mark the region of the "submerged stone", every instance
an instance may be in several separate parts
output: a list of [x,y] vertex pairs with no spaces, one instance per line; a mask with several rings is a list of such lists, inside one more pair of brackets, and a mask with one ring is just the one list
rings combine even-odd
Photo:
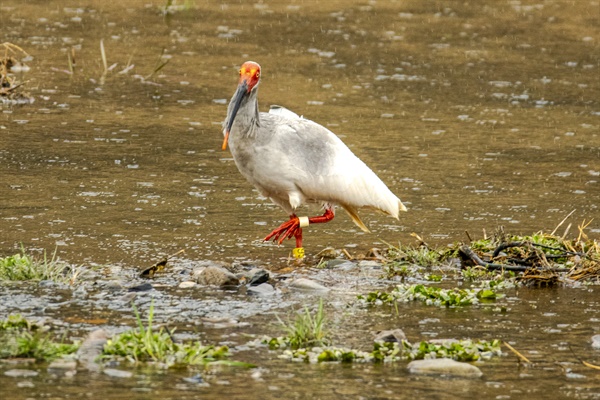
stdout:
[[312,280],[304,278],[298,278],[289,283],[289,287],[300,290],[317,291],[329,291],[330,289]]
[[247,290],[248,295],[249,294],[256,295],[272,295],[276,293],[276,292],[273,286],[267,283],[262,283],[262,284],[255,286],[249,286]]
[[123,378],[131,378],[133,375],[133,373],[129,371],[120,370],[114,369],[112,369],[108,368],[110,369],[105,369],[103,370],[104,374],[105,374],[112,377]]
[[600,334],[592,336],[592,347],[596,349],[600,349]]
[[406,336],[402,329],[396,329],[392,330],[386,330],[378,332],[373,341],[392,342],[396,342],[400,343],[404,340],[408,340]]
[[141,292],[153,290],[153,288],[152,284],[148,283],[144,283],[139,285],[138,285],[128,288],[128,292]]
[[408,369],[410,373],[421,374],[428,374],[454,376],[469,378],[477,378],[482,376],[483,374],[479,368],[473,365],[445,358],[439,359],[415,360],[408,364]]
[[12,369],[4,372],[5,376],[21,378],[22,377],[33,377],[38,375],[39,374],[37,371],[26,369]]

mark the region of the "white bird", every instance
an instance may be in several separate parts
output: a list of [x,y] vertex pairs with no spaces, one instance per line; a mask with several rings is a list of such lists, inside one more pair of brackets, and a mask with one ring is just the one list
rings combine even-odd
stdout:
[[[266,236],[264,241],[273,240],[280,244],[287,238],[296,237],[296,248],[302,249],[302,228],[311,224],[328,222],[334,218],[334,206],[339,204],[349,215],[355,224],[366,232],[370,232],[357,213],[357,208],[368,207],[382,211],[398,219],[400,211],[407,211],[398,196],[394,195],[375,173],[363,162],[331,131],[282,107],[276,106],[269,113],[259,112],[257,99],[258,85],[260,81],[261,67],[256,62],[248,61],[243,64],[240,70],[239,85],[229,104],[223,127],[224,139],[222,149],[226,149],[228,143],[236,165],[241,173],[266,197],[290,215],[290,219]],[[298,217],[295,210],[306,202],[321,203],[325,211],[322,216],[308,217]]]

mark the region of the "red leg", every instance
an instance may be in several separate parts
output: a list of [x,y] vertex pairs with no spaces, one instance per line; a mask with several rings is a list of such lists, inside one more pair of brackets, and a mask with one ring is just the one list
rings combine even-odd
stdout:
[[[283,240],[291,238],[293,235],[296,239],[296,248],[302,248],[302,231],[298,217],[294,214],[292,214],[289,221],[287,221],[271,232],[264,240],[267,241],[272,240],[280,244],[284,241]],[[309,219],[309,223],[324,223],[334,219],[334,211],[330,208],[326,208],[325,212],[322,216],[310,217]]]

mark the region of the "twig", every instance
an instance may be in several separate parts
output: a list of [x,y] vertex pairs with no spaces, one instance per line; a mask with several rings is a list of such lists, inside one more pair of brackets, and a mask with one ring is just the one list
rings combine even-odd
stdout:
[[530,360],[529,360],[523,355],[510,345],[506,342],[503,342],[513,353],[519,357],[519,359],[529,364],[532,364]]
[[560,222],[552,232],[550,235],[554,235],[560,226],[577,210],[575,209],[574,209]]
[[459,248],[459,251],[478,265],[484,267],[488,269],[502,270],[519,271],[525,271],[529,268],[525,266],[516,265],[518,266],[512,265],[505,265],[486,262],[481,259],[469,246],[464,245]]
[[469,242],[473,242],[473,240],[470,235],[468,231],[466,230],[465,229],[465,233],[467,237],[469,240]]

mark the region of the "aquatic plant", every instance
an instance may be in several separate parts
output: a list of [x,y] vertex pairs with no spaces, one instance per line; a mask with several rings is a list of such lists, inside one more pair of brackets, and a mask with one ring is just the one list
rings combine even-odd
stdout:
[[79,343],[74,343],[70,344],[63,341],[57,342],[53,340],[50,333],[48,332],[50,328],[28,320],[18,314],[8,315],[6,320],[0,321],[0,358],[33,358],[39,361],[49,361],[74,353],[79,347]]
[[[374,342],[372,351],[368,352],[354,349],[333,346],[292,349],[285,349],[280,358],[313,363],[330,362],[339,362],[343,363],[360,362],[386,363],[419,359],[448,358],[458,361],[465,362],[488,360],[495,356],[502,355],[500,340],[484,341],[467,340],[448,340],[424,341],[414,344],[407,341],[397,342]],[[269,342],[266,338],[263,342]]]
[[48,280],[61,283],[69,283],[73,284],[80,273],[82,269],[73,268],[66,263],[59,260],[55,251],[49,260],[44,250],[43,259],[39,260],[27,254],[22,247],[21,254],[17,254],[0,259],[0,281],[24,281],[31,280],[35,281]]
[[304,308],[304,311],[297,314],[294,320],[285,322],[278,318],[279,322],[288,334],[284,336],[270,339],[268,344],[272,348],[288,347],[295,349],[310,346],[319,346],[328,344],[327,332],[325,327],[326,323],[323,307],[322,298],[319,302],[317,309],[313,316],[307,307]]
[[417,300],[422,301],[430,305],[435,305],[449,307],[464,306],[478,303],[483,300],[492,300],[504,296],[499,294],[491,288],[465,289],[461,289],[457,288],[447,289],[419,284],[414,285],[400,284],[389,292],[372,292],[365,295],[359,295],[357,298],[367,304],[393,304],[397,302],[407,302]]
[[133,307],[137,322],[137,329],[128,330],[115,336],[107,341],[102,352],[102,360],[108,360],[121,358],[133,363],[154,362],[166,367],[193,365],[222,364],[249,367],[254,365],[228,360],[229,350],[227,346],[221,346],[203,345],[198,341],[190,343],[178,343],[173,340],[173,332],[164,327],[157,328],[153,327],[154,307],[153,302],[149,309],[147,323],[145,327],[136,306]]

